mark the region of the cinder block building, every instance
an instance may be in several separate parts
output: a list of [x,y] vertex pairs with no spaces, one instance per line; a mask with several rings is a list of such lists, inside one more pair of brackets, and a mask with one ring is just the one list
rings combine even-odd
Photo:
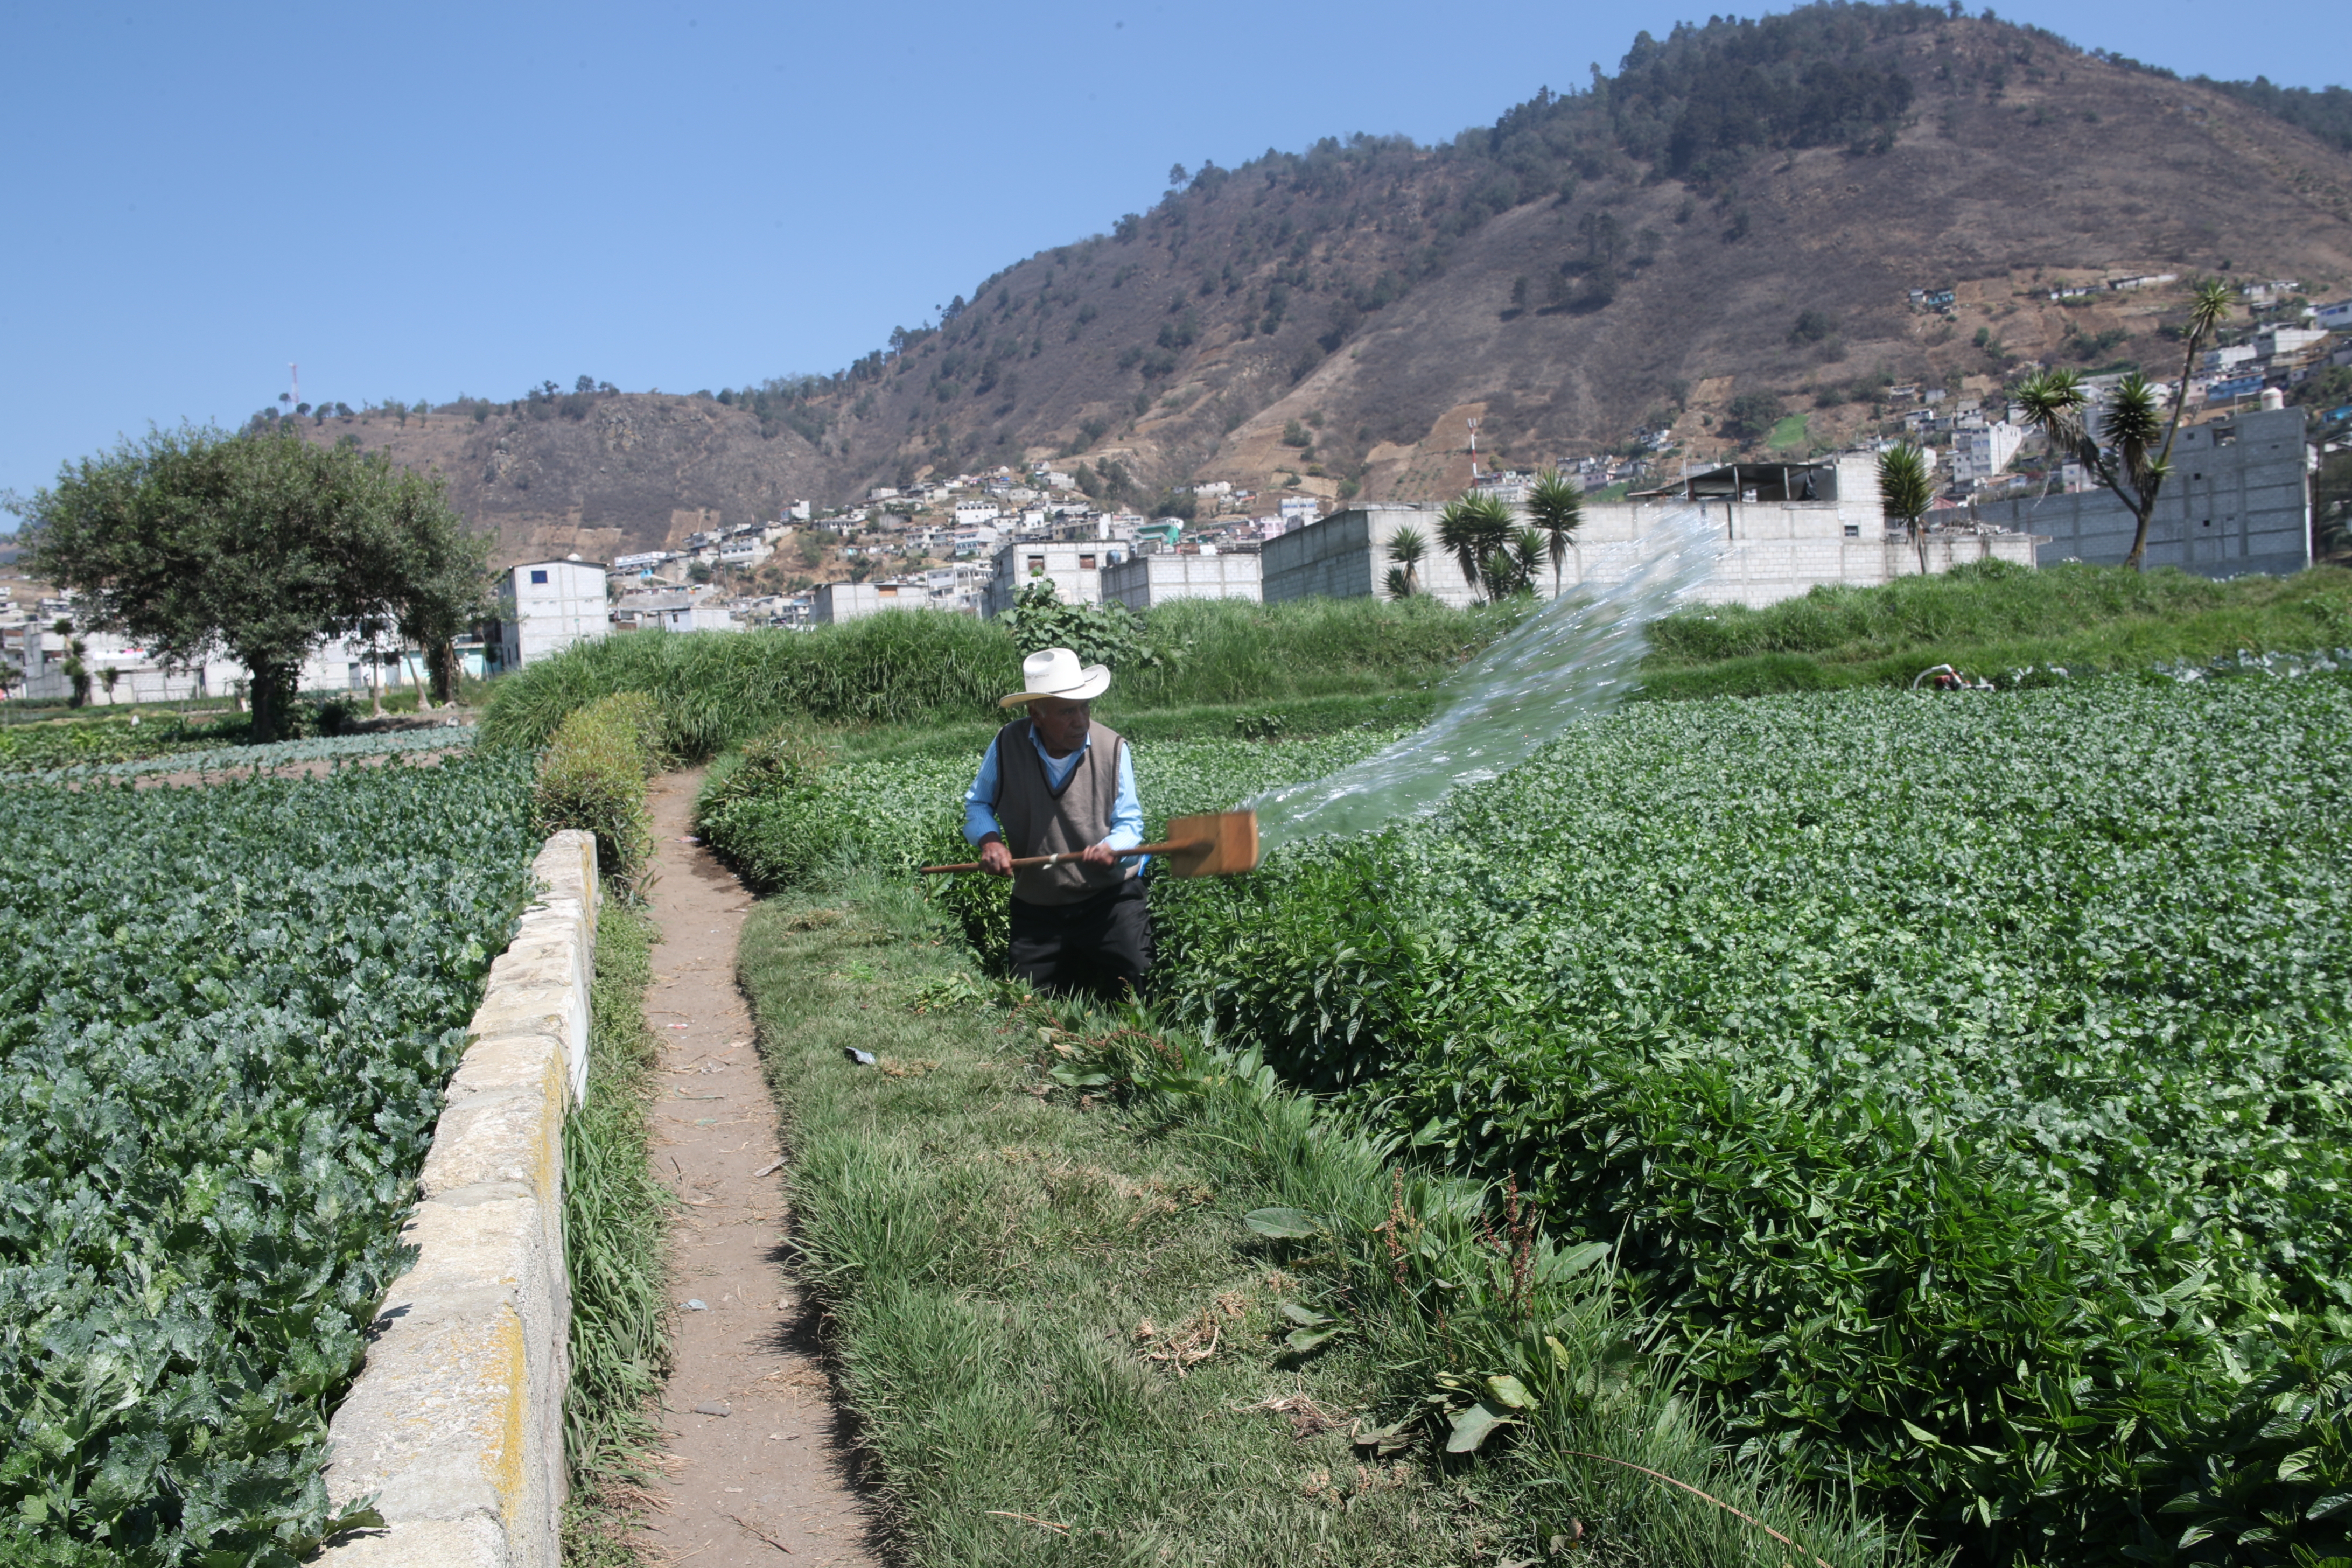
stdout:
[[1000,547],[992,559],[992,572],[982,593],[981,614],[989,618],[1013,607],[1023,586],[1040,580],[1052,582],[1060,599],[1066,603],[1097,604],[1103,601],[1102,574],[1106,568],[1129,557],[1128,547],[1109,541],[1016,541]]
[[498,668],[511,670],[551,657],[580,641],[603,639],[610,625],[604,565],[572,558],[521,563],[510,569],[499,589]]
[[1237,598],[1257,603],[1261,598],[1261,557],[1257,552],[1218,551],[1213,553],[1159,552],[1134,556],[1104,568],[1101,580],[1104,600],[1121,602],[1139,614],[1159,605],[1183,598]]
[[834,582],[816,586],[810,617],[813,624],[838,624],[876,615],[885,609],[927,607],[928,593],[919,587],[908,591],[897,584]]

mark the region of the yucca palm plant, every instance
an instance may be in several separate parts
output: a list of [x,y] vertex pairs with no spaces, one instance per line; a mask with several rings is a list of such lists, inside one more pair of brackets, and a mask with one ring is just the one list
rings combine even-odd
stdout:
[[1491,494],[1471,490],[1447,503],[1439,515],[1438,545],[1454,557],[1464,577],[1475,594],[1486,585],[1488,563],[1507,549],[1514,520],[1507,505]]
[[2205,341],[2228,316],[2231,297],[2226,284],[2211,279],[2197,287],[2191,305],[2180,384],[2168,420],[2153,386],[2136,373],[2119,384],[2105,410],[2095,437],[2089,427],[2090,397],[2079,374],[2071,370],[2042,371],[2029,379],[2016,395],[2029,422],[2043,430],[2055,448],[2073,458],[2130,510],[2136,518],[2135,540],[2125,564],[2142,571],[2153,510],[2170,469],[2169,455],[2186,405],[2187,382]]
[[1879,454],[1878,477],[1884,514],[1900,521],[1916,544],[1923,576],[1928,571],[1923,519],[1932,501],[1932,486],[1925,456],[1917,446],[1903,442]]
[[1561,589],[1561,569],[1570,543],[1583,521],[1583,494],[1576,482],[1553,468],[1540,472],[1528,496],[1528,510],[1532,525],[1545,536],[1555,582],[1554,592],[1557,597]]
[[1388,579],[1390,595],[1393,600],[1412,597],[1421,590],[1417,568],[1425,556],[1428,542],[1419,530],[1407,526],[1397,529],[1388,542],[1387,555],[1392,564]]
[[1546,558],[1547,542],[1545,532],[1535,527],[1523,524],[1511,531],[1507,553],[1509,584],[1508,593],[1533,593],[1537,575]]

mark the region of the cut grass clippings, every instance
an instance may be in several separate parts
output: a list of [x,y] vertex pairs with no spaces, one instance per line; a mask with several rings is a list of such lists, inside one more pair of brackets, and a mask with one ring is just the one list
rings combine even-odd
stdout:
[[[770,1080],[791,1126],[793,1194],[804,1279],[824,1307],[835,1368],[901,1552],[918,1564],[1118,1563],[1419,1564],[1544,1561],[1591,1550],[1597,1562],[1686,1563],[1828,1560],[1844,1568],[1915,1560],[1867,1521],[1826,1518],[1715,1455],[1610,1302],[1594,1249],[1561,1256],[1475,1187],[1391,1166],[1380,1150],[1330,1124],[1255,1064],[1154,1033],[1147,1019],[1065,1016],[980,978],[971,956],[913,889],[866,879],[839,885],[828,900],[763,902],[746,923],[739,958]],[[1794,1547],[1740,1522],[1749,1514]]]
[[651,980],[652,924],[642,912],[613,898],[600,910],[593,984],[590,1062],[584,1102],[568,1118],[564,1134],[564,1237],[572,1295],[571,1382],[565,1399],[566,1444],[574,1492],[563,1520],[563,1558],[569,1568],[630,1568],[645,1560],[629,1531],[662,1436],[653,1412],[670,1362],[664,1226],[674,1200],[655,1174],[648,1146],[648,1088],[658,1047],[644,1019],[643,998]]

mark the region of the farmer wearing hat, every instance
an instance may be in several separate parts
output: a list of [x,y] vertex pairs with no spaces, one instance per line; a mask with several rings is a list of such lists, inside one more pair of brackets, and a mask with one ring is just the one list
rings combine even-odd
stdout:
[[[1107,689],[1110,672],[1102,665],[1082,667],[1071,649],[1054,647],[1024,659],[1024,689],[1002,699],[1000,707],[1026,706],[1027,716],[1004,725],[991,743],[966,798],[965,837],[979,847],[982,869],[1012,879],[1010,963],[1013,973],[1045,993],[1084,992],[1112,998],[1139,987],[1152,961],[1152,937],[1139,858],[1122,861],[1118,855],[1142,843],[1144,825],[1130,758],[1121,736],[1091,720],[1091,700]],[[1066,854],[1071,858],[1048,867],[1013,869],[1013,858]]]

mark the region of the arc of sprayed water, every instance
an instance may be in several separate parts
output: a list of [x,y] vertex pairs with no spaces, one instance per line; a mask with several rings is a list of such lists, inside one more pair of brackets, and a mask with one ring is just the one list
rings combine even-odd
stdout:
[[1431,722],[1371,756],[1318,780],[1268,790],[1244,804],[1258,814],[1260,844],[1265,850],[1304,837],[1361,833],[1397,817],[1428,816],[1456,788],[1489,779],[1527,759],[1572,725],[1609,710],[1632,689],[1635,668],[1648,650],[1647,624],[1673,609],[1708,579],[1725,546],[1720,528],[1694,508],[1684,508],[1638,540],[1605,549],[1633,553],[1633,561],[1620,580],[1601,588],[1580,587],[1559,597],[1447,679]]

